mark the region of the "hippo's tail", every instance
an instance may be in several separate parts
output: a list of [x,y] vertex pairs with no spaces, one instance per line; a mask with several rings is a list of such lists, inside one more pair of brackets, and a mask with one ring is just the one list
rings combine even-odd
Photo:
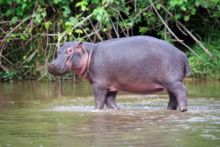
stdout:
[[186,58],[185,62],[184,75],[185,77],[189,77],[190,75],[190,69],[189,64],[187,58]]

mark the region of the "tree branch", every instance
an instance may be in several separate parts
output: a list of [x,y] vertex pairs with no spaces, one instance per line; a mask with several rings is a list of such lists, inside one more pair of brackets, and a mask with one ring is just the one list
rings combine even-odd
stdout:
[[175,39],[188,49],[195,55],[200,59],[203,61],[206,61],[204,60],[191,48],[187,45],[175,35],[175,33],[171,30],[167,24],[163,19],[157,10],[153,2],[151,1],[153,0],[150,0],[151,5],[153,8],[157,15],[160,19],[164,25],[171,34],[172,35],[173,35]]
[[5,35],[5,36],[0,42],[4,42],[5,39],[10,36],[11,33],[13,32],[20,26],[30,18],[32,16],[29,16],[24,19],[15,27],[8,33]]
[[[183,25],[180,21],[176,20],[177,24],[181,27],[182,27],[182,30],[183,28],[185,32],[189,34],[187,35],[191,35],[190,36],[195,42],[199,44],[199,46],[210,56],[208,57],[212,57],[212,55],[207,48],[205,48],[201,41],[198,40],[195,36],[196,35],[194,35],[187,29],[185,25]],[[172,17],[174,17],[173,14],[162,5],[161,6],[167,14],[168,14]]]

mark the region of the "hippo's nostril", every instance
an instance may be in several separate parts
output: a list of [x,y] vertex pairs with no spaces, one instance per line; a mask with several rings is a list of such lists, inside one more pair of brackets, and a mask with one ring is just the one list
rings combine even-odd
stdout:
[[56,62],[52,62],[48,64],[47,69],[50,74],[57,75],[62,75],[66,73],[66,69],[65,66],[64,66],[61,64]]
[[57,66],[58,66],[58,64],[54,64],[52,63],[48,65],[49,68],[53,68]]
[[51,63],[52,64],[47,65],[49,66],[47,67],[49,72],[53,70],[54,70],[55,66],[55,65]]
[[46,67],[48,67],[48,69],[52,68],[53,66],[54,65],[50,64]]

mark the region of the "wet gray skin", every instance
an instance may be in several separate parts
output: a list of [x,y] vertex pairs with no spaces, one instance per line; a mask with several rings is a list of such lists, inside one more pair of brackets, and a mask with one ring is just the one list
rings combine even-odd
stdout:
[[[49,72],[59,76],[59,75],[63,75],[71,71],[70,68],[69,70],[66,64],[66,60],[67,61],[69,57],[67,55],[67,48],[71,46],[73,47],[77,45],[77,42],[68,42],[64,44],[57,52],[57,58],[50,63],[48,67],[48,70]],[[77,62],[76,60],[75,62]]]
[[116,39],[100,42],[96,44],[85,42],[79,43],[75,41],[66,43],[59,49],[57,58],[48,66],[48,71],[52,74],[57,75],[61,75],[71,71],[76,73],[80,76],[82,76],[88,79],[92,85],[95,98],[95,105],[96,109],[103,109],[105,104],[109,109],[117,109],[119,108],[115,101],[118,91],[126,91],[141,94],[148,94],[166,90],[169,96],[168,109],[180,110],[182,112],[187,110],[187,99],[188,93],[186,88],[183,83],[183,78],[189,76],[189,65],[185,54],[170,44],[162,40],[147,36],[134,36],[136,37],[131,37]]
[[32,146],[43,147],[70,147],[74,146],[81,147],[104,147],[111,147],[115,146],[126,147],[130,146],[147,147],[157,146],[158,147],[182,147],[218,147],[220,140],[220,82],[211,80],[207,81],[184,81],[189,90],[188,111],[185,113],[179,113],[175,111],[166,110],[168,96],[163,92],[156,95],[133,95],[126,93],[118,93],[118,105],[122,108],[118,111],[106,109],[102,111],[96,111],[93,106],[93,101],[92,88],[87,81],[65,81],[60,88],[56,83],[40,82],[24,82],[0,83],[0,147],[28,147]]

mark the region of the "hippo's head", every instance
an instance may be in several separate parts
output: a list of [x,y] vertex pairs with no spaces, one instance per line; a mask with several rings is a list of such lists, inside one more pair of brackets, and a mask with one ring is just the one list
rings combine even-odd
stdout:
[[52,61],[48,66],[48,72],[54,75],[62,75],[69,72],[73,71],[80,75],[82,75],[85,70],[88,58],[88,54],[86,50],[83,48],[83,44],[82,42],[78,42],[74,41],[76,42],[68,42],[66,43],[58,49],[57,56],[57,58]]

